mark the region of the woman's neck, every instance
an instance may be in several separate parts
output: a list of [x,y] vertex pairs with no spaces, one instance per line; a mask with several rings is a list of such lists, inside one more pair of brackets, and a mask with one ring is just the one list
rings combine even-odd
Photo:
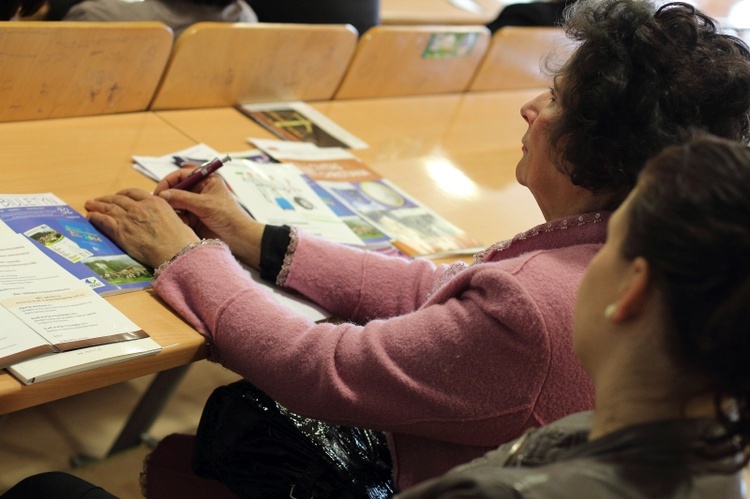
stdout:
[[[715,404],[713,395],[704,389],[686,392],[685,386],[705,385],[695,379],[683,379],[684,383],[680,385],[680,379],[674,379],[667,382],[657,378],[642,379],[637,382],[623,380],[628,376],[621,376],[619,380],[613,378],[611,382],[601,382],[596,384],[596,395],[597,405],[591,430],[589,435],[590,441],[631,425],[666,420],[694,418],[716,418]],[[695,378],[693,375],[685,378]]]
[[614,211],[624,198],[620,193],[613,193],[611,192],[595,194],[588,190],[581,187],[575,186],[573,191],[573,195],[566,196],[562,196],[549,206],[546,206],[537,200],[546,221],[550,221],[558,219],[587,213],[603,211]]

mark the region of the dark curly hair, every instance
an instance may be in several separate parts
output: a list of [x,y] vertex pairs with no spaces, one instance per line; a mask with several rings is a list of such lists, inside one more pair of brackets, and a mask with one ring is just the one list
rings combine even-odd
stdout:
[[[715,387],[717,412],[726,428],[729,439],[736,439],[741,449],[748,449],[750,437],[750,194],[750,149],[744,144],[703,135],[686,144],[667,148],[647,164],[638,182],[638,190],[629,207],[629,218],[622,250],[623,257],[631,259],[642,255],[649,263],[655,284],[662,294],[667,312],[667,325],[673,340],[669,342],[674,357],[688,369],[706,375]],[[729,414],[721,401],[729,396],[738,403]]]
[[37,12],[44,4],[46,0],[2,0],[0,3],[0,21],[4,20],[8,20],[15,16],[18,12],[22,16],[29,16]]
[[580,43],[570,58],[556,74],[555,79],[560,86],[558,98],[562,110],[559,118],[550,126],[550,139],[562,170],[569,175],[573,183],[595,192],[602,189],[625,193],[636,183],[637,175],[647,160],[667,146],[683,142],[692,129],[701,129],[721,137],[747,142],[750,124],[750,52],[746,44],[738,38],[720,33],[713,20],[686,3],[670,3],[657,9],[651,2],[643,0],[580,0],[566,11],[565,29],[568,37]]

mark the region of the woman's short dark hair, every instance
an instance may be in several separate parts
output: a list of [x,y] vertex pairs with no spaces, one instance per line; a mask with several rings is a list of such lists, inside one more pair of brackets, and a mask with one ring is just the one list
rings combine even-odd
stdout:
[[550,135],[561,166],[573,182],[595,192],[600,189],[628,191],[635,183],[638,173],[648,159],[667,146],[683,142],[693,129],[702,129],[715,135],[740,141],[748,141],[750,102],[750,52],[743,40],[719,32],[713,20],[686,3],[671,3],[656,9],[653,3],[646,0],[580,0],[567,10],[565,28],[569,37],[579,42],[578,48],[555,76],[559,86],[560,118],[551,126]]
[[0,20],[8,20],[14,17],[19,12],[21,16],[29,16],[37,12],[44,4],[46,0],[4,0],[0,2]]
[[[705,374],[713,383],[717,397],[717,408],[731,436],[740,437],[744,449],[750,442],[750,194],[750,149],[744,144],[704,135],[684,145],[671,146],[648,162],[638,182],[638,188],[629,208],[629,220],[621,254],[629,259],[641,256],[648,260],[655,285],[663,296],[673,356],[691,371]],[[721,402],[726,396],[737,400],[739,413],[732,417],[727,416]]]

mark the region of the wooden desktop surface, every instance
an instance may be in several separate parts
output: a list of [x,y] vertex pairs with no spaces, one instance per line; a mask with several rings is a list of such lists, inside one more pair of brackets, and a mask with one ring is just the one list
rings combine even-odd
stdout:
[[484,25],[495,19],[505,4],[511,3],[505,0],[444,0],[380,0],[380,19],[382,24],[471,24]]
[[[311,104],[345,129],[369,144],[367,149],[352,152],[377,172],[392,181],[407,193],[486,245],[508,238],[543,221],[541,213],[529,191],[515,181],[515,166],[521,156],[521,138],[527,128],[519,113],[521,105],[542,90],[521,91],[320,102]],[[156,113],[196,141],[205,143],[222,153],[250,148],[247,137],[271,138],[270,134],[233,108],[164,111]]]
[[[3,176],[1,191],[5,193],[53,192],[82,214],[85,200],[131,186],[152,190],[156,183],[132,169],[130,157],[134,154],[147,155],[161,155],[190,146],[195,143],[151,112],[90,117],[8,123],[0,123],[0,160]],[[160,301],[152,292],[145,290],[107,297],[110,302],[153,337],[164,348],[159,354],[56,379],[25,386],[3,371],[0,375],[0,414],[6,413],[186,364],[204,358],[207,353],[204,340],[196,331]]]

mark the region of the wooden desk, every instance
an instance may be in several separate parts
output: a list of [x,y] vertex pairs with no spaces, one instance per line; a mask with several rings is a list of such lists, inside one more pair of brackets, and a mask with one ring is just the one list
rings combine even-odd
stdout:
[[[487,245],[509,237],[543,221],[541,213],[529,191],[515,182],[515,166],[521,155],[521,138],[527,127],[519,113],[520,106],[542,90],[521,91],[320,102],[312,105],[344,128],[369,144],[370,148],[353,152],[380,174],[391,180],[412,196]],[[157,114],[193,139],[205,143],[222,152],[248,149],[247,136],[269,138],[269,134],[243,115],[231,108],[213,109],[157,112]]]
[[[132,186],[153,190],[154,182],[132,169],[130,158],[133,154],[160,155],[194,145],[193,141],[151,113],[135,113],[92,117],[8,123],[0,124],[0,161],[3,165],[2,192],[9,193],[53,192],[83,214],[84,200]],[[106,298],[152,336],[164,348],[159,354],[31,385],[25,386],[3,371],[0,375],[0,414],[6,413],[150,374],[186,365],[207,356],[204,339],[149,291],[139,291]]]
[[380,18],[382,24],[468,24],[485,25],[496,18],[505,4],[510,3],[504,0],[456,0],[454,4],[451,0],[380,0]]

